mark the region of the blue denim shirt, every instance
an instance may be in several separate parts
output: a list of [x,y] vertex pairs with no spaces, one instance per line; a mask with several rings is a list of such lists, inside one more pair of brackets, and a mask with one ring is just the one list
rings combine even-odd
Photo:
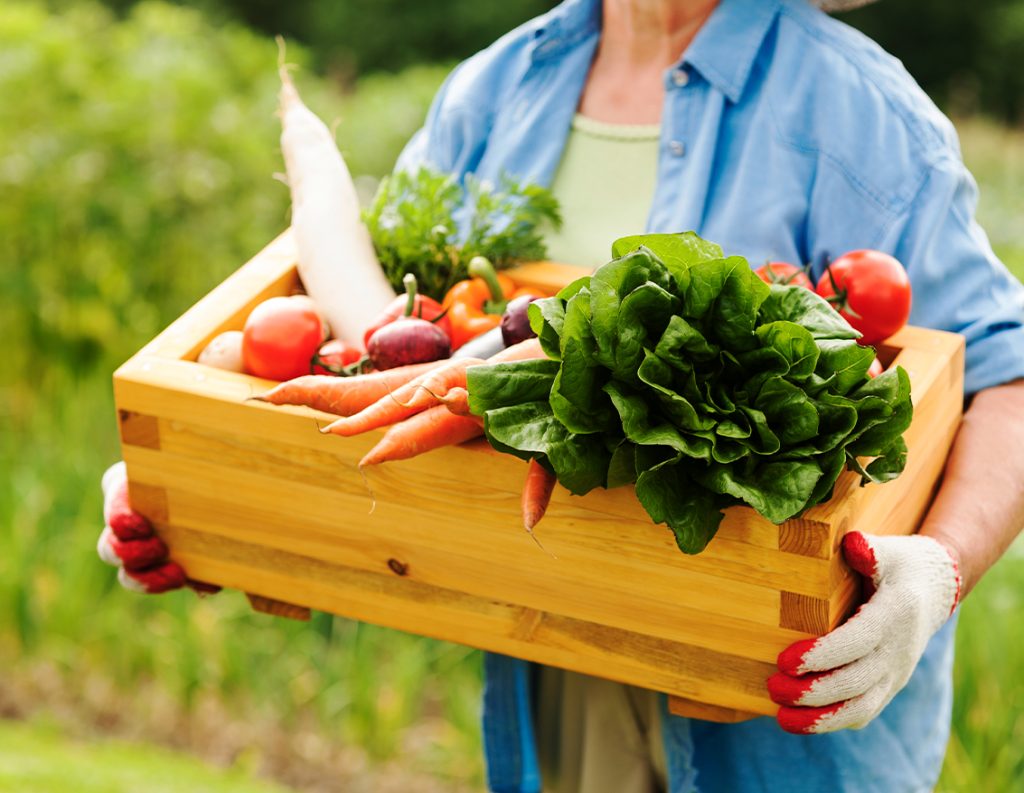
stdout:
[[[906,266],[913,288],[912,323],[961,333],[967,339],[966,392],[970,393],[1024,376],[1024,288],[1002,267],[974,219],[977,187],[962,163],[954,129],[897,62],[869,40],[801,0],[723,0],[678,62],[666,71],[657,185],[647,222],[649,232],[693,230],[756,263],[774,259],[812,263],[818,276],[829,258],[859,247],[890,251]],[[866,729],[811,737],[785,735],[770,718],[726,726],[665,716],[664,733],[671,791],[925,791],[935,786],[948,734],[953,623],[936,634],[909,685]],[[460,177],[469,172],[494,180],[505,171],[546,185],[552,181],[602,28],[599,0],[567,0],[549,13],[521,26],[457,68],[440,89],[422,130],[409,142],[396,167],[409,167],[425,160]],[[540,789],[531,723],[528,665],[513,659],[489,655],[486,664],[484,734],[491,790],[528,793]]]

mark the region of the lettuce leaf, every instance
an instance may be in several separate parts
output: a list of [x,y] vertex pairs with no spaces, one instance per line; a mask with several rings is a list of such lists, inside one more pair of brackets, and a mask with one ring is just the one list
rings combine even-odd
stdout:
[[836,479],[846,466],[860,473],[863,481],[888,482],[904,469],[907,449],[901,437],[912,417],[909,377],[899,366],[872,380],[866,376],[875,352],[855,342],[859,335],[825,300],[800,287],[763,284],[742,257],[725,256],[719,247],[691,233],[631,236],[615,241],[612,261],[551,297],[530,305],[530,320],[549,359],[473,367],[469,371],[470,408],[484,418],[486,435],[494,447],[525,459],[538,458],[573,493],[634,483],[637,498],[654,521],[668,525],[684,553],[699,553],[714,536],[726,507],[744,503],[778,524],[831,497]]

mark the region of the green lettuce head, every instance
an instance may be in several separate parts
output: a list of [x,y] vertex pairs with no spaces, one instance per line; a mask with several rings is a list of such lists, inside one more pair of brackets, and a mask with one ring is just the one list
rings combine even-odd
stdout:
[[[613,244],[613,260],[549,298],[532,303],[529,317],[548,359],[475,367],[469,370],[470,409],[484,418],[487,437],[494,447],[524,459],[537,458],[573,494],[635,482],[636,496],[654,521],[669,525],[684,553],[700,553],[715,534],[726,506],[746,504],[777,524],[830,497],[838,475],[848,464],[867,481],[887,481],[902,472],[907,451],[901,436],[911,420],[910,384],[906,372],[898,366],[871,380],[867,374],[875,350],[857,344],[858,333],[823,299],[803,287],[764,284],[740,256],[725,257],[720,248],[693,233],[626,237]],[[876,458],[863,467],[857,457]]]

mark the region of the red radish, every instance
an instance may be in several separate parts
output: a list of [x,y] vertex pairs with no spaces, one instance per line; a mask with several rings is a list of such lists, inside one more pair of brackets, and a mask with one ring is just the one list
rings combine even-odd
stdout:
[[529,304],[538,299],[536,296],[526,294],[512,299],[507,305],[503,314],[500,325],[502,338],[506,347],[513,345],[537,335],[531,328],[528,315]]
[[868,378],[872,379],[883,373],[884,368],[877,356],[872,362],[867,371]]
[[406,315],[377,329],[370,337],[367,343],[367,351],[370,361],[376,369],[386,370],[399,366],[444,359],[451,356],[451,342],[449,336],[438,326],[426,320],[411,315],[417,295],[415,277],[408,273],[404,279],[407,291]]
[[[406,286],[406,294],[396,297],[364,333],[364,345],[368,346],[370,339],[376,331],[382,327],[391,323],[404,316],[410,316],[429,321],[444,331],[447,336],[451,339],[451,324],[442,305],[432,298],[419,294],[415,276],[410,273],[403,278],[403,282]],[[413,291],[411,297],[409,293],[410,283]]]
[[451,352],[450,342],[444,331],[427,321],[414,318],[403,318],[380,329],[371,337],[367,351],[371,362],[376,369],[385,370],[400,366],[424,362],[435,361],[449,357]]

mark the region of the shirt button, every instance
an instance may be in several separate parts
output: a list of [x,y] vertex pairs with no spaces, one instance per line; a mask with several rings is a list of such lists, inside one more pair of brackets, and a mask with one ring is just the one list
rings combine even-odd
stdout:
[[684,69],[680,68],[672,72],[671,78],[674,85],[678,87],[684,87],[689,83],[690,79],[689,73]]
[[682,141],[674,140],[668,144],[670,153],[676,157],[682,157],[685,153],[685,145]]

